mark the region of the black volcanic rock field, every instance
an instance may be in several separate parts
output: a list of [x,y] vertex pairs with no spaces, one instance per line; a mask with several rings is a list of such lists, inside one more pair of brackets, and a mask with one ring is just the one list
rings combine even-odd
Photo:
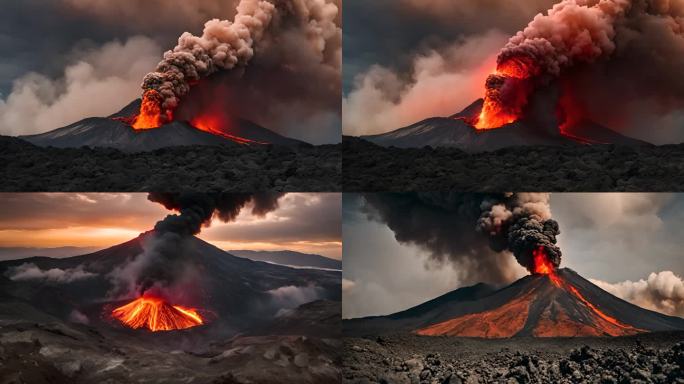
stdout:
[[419,191],[423,190],[498,191],[504,190],[597,192],[602,191],[668,191],[684,189],[684,145],[643,146],[591,145],[575,146],[530,146],[506,148],[491,152],[470,154],[454,148],[385,148],[358,138],[345,137],[342,145],[344,169],[343,176],[344,191]]
[[128,154],[115,149],[103,148],[41,148],[20,139],[0,136],[0,177],[3,181],[0,190],[5,191],[102,191],[196,190],[244,191],[341,191],[341,145],[312,146],[303,144],[295,147],[273,146],[196,146],[162,148],[154,151]]
[[676,332],[612,338],[517,338],[498,340],[446,337],[426,337],[407,334],[398,334],[373,338],[345,338],[342,374],[344,383],[398,383],[402,384],[445,383],[451,384],[500,383],[512,384],[525,383],[681,383],[684,378],[684,332]]

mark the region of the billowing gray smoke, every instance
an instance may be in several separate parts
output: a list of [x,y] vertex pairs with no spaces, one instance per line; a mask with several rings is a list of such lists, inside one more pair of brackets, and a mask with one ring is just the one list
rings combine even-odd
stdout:
[[[259,44],[276,48],[278,43],[269,37],[269,33],[276,34],[276,30],[281,26],[291,28],[293,24],[307,38],[304,43],[311,47],[319,58],[318,62],[325,61],[324,56],[331,55],[331,45],[336,45],[342,37],[337,23],[339,11],[335,1],[327,0],[241,0],[237,7],[237,13],[233,21],[213,19],[207,22],[201,36],[195,36],[186,32],[179,38],[178,45],[166,53],[154,72],[148,74],[143,81],[144,97],[159,104],[163,119],[170,119],[181,98],[189,92],[191,86],[203,78],[221,70],[229,70],[247,65],[254,56]],[[337,61],[333,56],[330,60]]]
[[463,281],[476,282],[480,281],[501,282],[509,281],[514,277],[510,264],[506,262],[505,251],[512,252],[517,262],[531,272],[535,269],[532,252],[539,247],[545,248],[551,262],[557,267],[561,261],[561,251],[556,245],[556,237],[560,232],[557,222],[551,218],[549,194],[540,193],[478,194],[466,193],[392,193],[388,194],[364,194],[366,204],[365,209],[369,217],[388,225],[399,242],[416,245],[428,251],[432,259],[437,262],[450,261],[462,273]]
[[[561,0],[545,14],[539,14],[522,30],[512,37],[500,53],[497,60],[499,73],[506,76],[506,82],[491,83],[502,91],[488,90],[488,94],[498,95],[505,90],[515,96],[505,98],[501,109],[518,115],[528,102],[529,89],[511,92],[513,88],[530,86],[521,79],[529,79],[536,84],[554,82],[560,77],[566,101],[577,105],[571,113],[578,113],[580,108],[583,115],[574,118],[588,118],[615,128],[637,129],[633,124],[640,125],[643,132],[644,120],[650,120],[684,108],[684,81],[679,73],[684,62],[684,2],[677,0]],[[657,137],[654,133],[636,132],[637,136],[646,138]],[[520,93],[524,97],[514,97]]]
[[209,224],[214,215],[224,222],[234,221],[245,206],[250,206],[252,214],[262,216],[278,208],[278,201],[283,194],[277,193],[243,194],[239,193],[150,193],[147,199],[164,205],[167,209],[178,211],[178,214],[171,214],[157,223],[151,236],[146,239],[143,245],[144,252],[122,270],[115,273],[116,277],[126,280],[125,292],[136,290],[141,294],[153,287],[164,288],[180,282],[188,272],[192,272],[191,257],[194,251],[186,240],[200,232],[202,227]]

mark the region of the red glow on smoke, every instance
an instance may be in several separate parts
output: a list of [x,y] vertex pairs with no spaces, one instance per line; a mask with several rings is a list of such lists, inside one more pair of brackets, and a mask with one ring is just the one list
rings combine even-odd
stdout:
[[528,58],[518,58],[499,63],[495,72],[487,78],[483,107],[480,114],[472,124],[479,130],[496,129],[519,120],[532,90],[531,78],[537,74],[539,68]]

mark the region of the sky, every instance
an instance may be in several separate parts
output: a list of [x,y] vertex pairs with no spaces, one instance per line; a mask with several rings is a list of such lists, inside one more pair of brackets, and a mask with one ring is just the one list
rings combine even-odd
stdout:
[[[544,14],[560,0],[532,0],[510,1],[488,0],[346,0],[344,13],[343,134],[356,136],[388,132],[431,117],[455,115],[483,95],[485,80],[496,67],[496,57],[510,38],[523,29],[540,13]],[[684,142],[684,111],[679,72],[684,55],[684,36],[678,28],[672,28],[682,16],[682,10],[673,6],[665,9],[664,16],[634,12],[634,17],[618,27],[614,43],[618,50],[619,60],[608,61],[577,77],[576,84],[586,90],[582,95],[589,106],[598,105],[592,113],[594,119],[627,135],[658,144]],[[648,61],[651,71],[642,71]],[[616,104],[619,97],[625,100]]]
[[[13,258],[6,248],[43,248],[76,247],[62,251],[62,256],[76,256],[81,250],[88,251],[105,248],[125,242],[154,227],[155,223],[171,213],[161,205],[147,200],[146,193],[28,193],[10,194],[0,194],[0,258]],[[303,194],[295,193],[286,195],[280,199],[279,208],[262,218],[252,215],[250,210],[243,210],[235,222],[225,223],[215,218],[208,228],[204,228],[198,237],[224,250],[291,250],[299,252],[317,254],[340,260],[342,251],[340,225],[341,197],[339,193]]]
[[[142,94],[141,85],[144,75],[154,70],[163,53],[175,46],[179,36],[186,31],[200,35],[205,22],[213,18],[232,20],[238,0],[81,0],[24,0],[4,2],[0,20],[0,51],[4,55],[0,67],[0,135],[15,135],[41,133],[70,124],[87,117],[112,115]],[[258,51],[254,61],[262,71],[250,76],[246,71],[241,84],[231,83],[231,89],[242,87],[237,103],[242,117],[256,122],[279,133],[316,144],[340,141],[339,80],[340,65],[315,65],[307,62],[310,53],[304,47],[289,50],[288,42],[297,41],[290,32],[282,40]],[[279,84],[258,82],[269,73],[281,78]],[[273,68],[291,68],[290,76],[285,76]],[[334,42],[329,42],[330,50],[341,50]],[[319,83],[317,90],[312,90],[310,83]],[[297,58],[287,57],[286,49]],[[340,0],[325,0],[337,4]]]
[[[684,256],[684,230],[680,224],[684,219],[684,194],[657,194],[601,193],[574,194],[554,193],[550,197],[551,212],[560,225],[559,245],[563,253],[561,267],[571,268],[608,291],[634,303],[666,313],[684,317]],[[344,245],[343,296],[343,316],[347,318],[389,314],[411,307],[468,284],[462,281],[458,268],[448,262],[437,263],[419,246],[399,243],[390,229],[383,223],[369,218],[363,209],[363,197],[356,194],[345,194],[343,198],[343,239]],[[515,279],[528,273],[514,263]],[[501,255],[502,262],[511,262],[514,256],[506,253]]]

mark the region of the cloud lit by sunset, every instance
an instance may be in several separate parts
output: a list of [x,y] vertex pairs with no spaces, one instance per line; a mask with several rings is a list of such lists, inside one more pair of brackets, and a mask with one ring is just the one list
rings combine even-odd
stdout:
[[[118,194],[82,194],[36,193],[32,194],[1,194],[0,198],[3,208],[0,212],[0,248],[17,247],[40,248],[73,247],[106,248],[129,240],[154,227],[155,223],[171,213],[161,205],[148,200],[146,193]],[[198,237],[224,250],[291,250],[306,253],[313,253],[339,259],[341,255],[340,212],[340,194],[288,194],[281,199],[279,208],[263,217],[254,216],[250,210],[243,210],[235,222],[225,223],[213,218],[210,226],[204,229]]]

